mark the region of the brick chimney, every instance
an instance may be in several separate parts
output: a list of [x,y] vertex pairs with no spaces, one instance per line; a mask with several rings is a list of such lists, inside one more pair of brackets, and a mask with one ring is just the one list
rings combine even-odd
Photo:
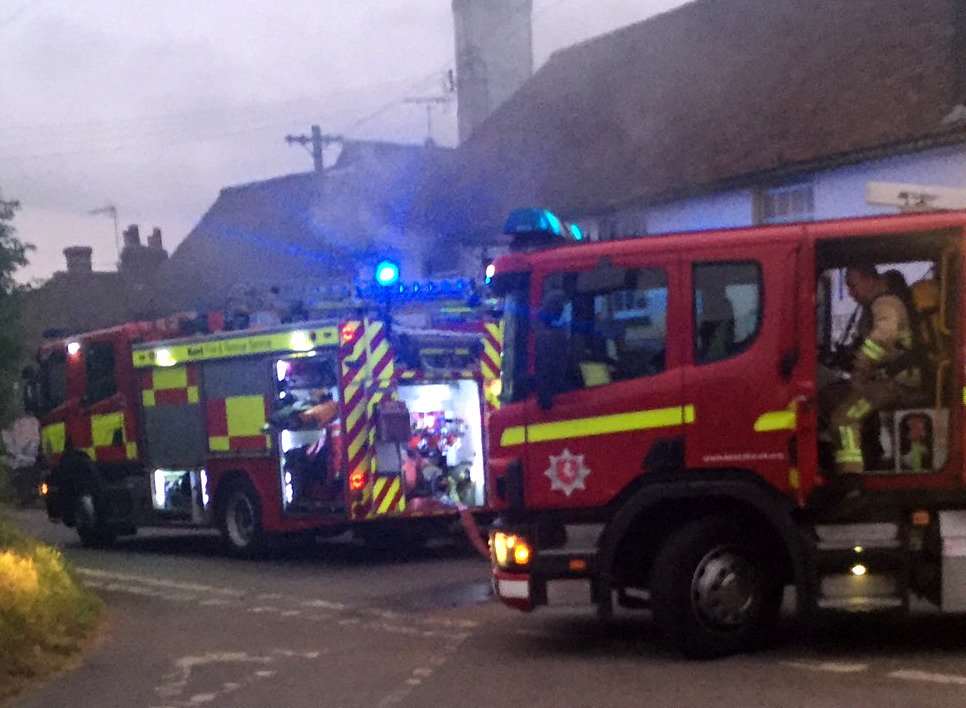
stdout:
[[147,240],[147,246],[152,249],[159,250],[163,250],[162,235],[161,229],[158,227],[154,227],[150,235]]
[[67,274],[84,274],[92,272],[92,248],[87,246],[71,246],[62,250],[66,260]]
[[163,248],[162,241],[162,234],[160,228],[155,227],[147,239],[147,245],[141,244],[138,224],[131,224],[124,232],[124,246],[120,257],[119,271],[126,280],[133,283],[144,284],[153,277],[159,267],[169,256]]
[[136,247],[141,245],[138,225],[132,224],[127,227],[123,232],[123,241],[124,247]]

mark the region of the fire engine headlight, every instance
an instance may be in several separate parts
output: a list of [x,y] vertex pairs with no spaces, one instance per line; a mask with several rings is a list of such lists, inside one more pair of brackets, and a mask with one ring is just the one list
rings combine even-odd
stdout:
[[528,566],[532,556],[532,550],[529,543],[523,537],[513,534],[508,534],[501,531],[495,531],[491,538],[491,546],[494,560],[498,566],[505,568],[515,566]]

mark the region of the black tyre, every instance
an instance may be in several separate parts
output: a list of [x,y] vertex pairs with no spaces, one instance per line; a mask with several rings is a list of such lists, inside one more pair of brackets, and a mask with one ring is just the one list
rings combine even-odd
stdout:
[[233,482],[223,491],[219,505],[218,521],[221,534],[226,550],[232,555],[243,557],[256,556],[265,550],[266,537],[262,527],[261,505],[257,494],[251,484],[245,480]]
[[87,547],[107,547],[113,544],[117,536],[116,532],[102,521],[98,512],[94,494],[88,491],[77,493],[74,499],[73,510],[74,525],[82,544]]
[[693,522],[672,534],[659,551],[652,567],[651,595],[654,620],[676,646],[689,658],[704,659],[719,657],[760,648],[770,637],[778,619],[783,589],[781,581],[774,572],[775,563],[769,560],[770,554],[750,536],[741,532],[734,523],[718,518],[708,518]]

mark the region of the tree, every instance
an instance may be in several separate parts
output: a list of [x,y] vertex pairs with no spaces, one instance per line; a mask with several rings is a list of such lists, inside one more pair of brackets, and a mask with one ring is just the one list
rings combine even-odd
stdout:
[[12,397],[18,377],[21,358],[21,341],[19,311],[20,299],[24,288],[13,279],[16,271],[27,264],[27,254],[33,247],[20,241],[16,236],[16,231],[12,223],[16,211],[20,206],[18,201],[5,201],[0,192],[0,426],[6,423],[14,410]]

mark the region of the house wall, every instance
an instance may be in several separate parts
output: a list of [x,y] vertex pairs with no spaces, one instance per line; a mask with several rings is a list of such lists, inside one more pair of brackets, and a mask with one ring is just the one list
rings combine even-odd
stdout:
[[[953,146],[863,163],[802,176],[790,182],[812,182],[814,186],[814,210],[812,218],[818,220],[896,213],[895,207],[866,204],[865,185],[871,181],[899,182],[959,188],[966,187],[966,146]],[[618,228],[618,233],[658,233],[747,226],[755,223],[755,189],[728,191],[656,205],[619,211],[611,216]],[[581,219],[581,223],[606,221],[599,219]],[[589,227],[596,237],[602,227]],[[619,228],[626,224],[629,228]]]
[[[966,145],[934,149],[800,176],[789,183],[812,182],[815,203],[811,219],[820,220],[898,213],[898,208],[865,203],[865,188],[869,181],[895,182],[958,188],[966,188]],[[756,189],[733,190],[646,207],[626,209],[607,217],[578,220],[594,239],[607,238],[609,234],[632,235],[750,226],[756,222]],[[837,327],[841,327],[856,306],[843,287],[835,287],[833,295],[833,317]],[[906,268],[906,276],[910,283],[924,276],[922,265]],[[761,188],[773,186],[763,183]]]

